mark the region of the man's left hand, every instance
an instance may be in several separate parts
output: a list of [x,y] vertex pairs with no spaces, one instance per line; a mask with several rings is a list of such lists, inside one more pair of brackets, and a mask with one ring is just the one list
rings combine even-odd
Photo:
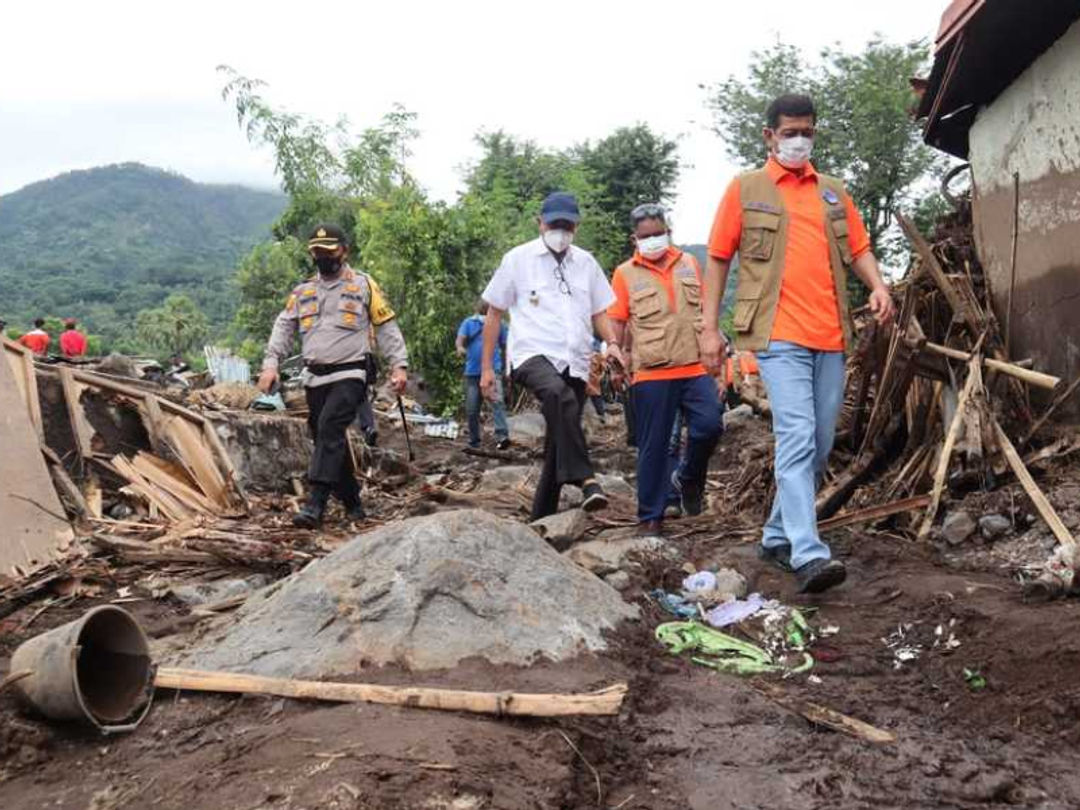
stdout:
[[896,309],[891,295],[887,287],[882,286],[874,289],[870,294],[868,302],[869,308],[878,324],[884,325],[892,321],[896,313]]
[[625,358],[620,346],[612,341],[606,344],[605,359],[610,367],[617,372],[621,372],[625,370],[626,366]]
[[391,388],[395,395],[399,396],[405,392],[408,380],[407,370],[402,367],[397,367],[391,372],[390,379]]

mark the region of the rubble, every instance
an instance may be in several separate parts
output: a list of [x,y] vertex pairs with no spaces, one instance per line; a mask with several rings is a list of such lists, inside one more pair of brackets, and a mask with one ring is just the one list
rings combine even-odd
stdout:
[[1012,522],[1007,518],[1001,515],[995,514],[989,514],[981,517],[978,521],[978,527],[981,535],[986,542],[991,542],[1000,538],[1012,529]]
[[968,539],[976,530],[977,524],[966,511],[958,511],[949,514],[942,523],[941,532],[946,541],[952,545],[958,545]]

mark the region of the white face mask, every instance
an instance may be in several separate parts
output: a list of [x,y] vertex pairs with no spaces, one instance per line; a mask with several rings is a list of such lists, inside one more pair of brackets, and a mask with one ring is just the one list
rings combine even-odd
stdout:
[[648,237],[636,239],[638,250],[643,257],[650,259],[655,259],[660,257],[667,249],[671,245],[670,235],[666,233]]
[[800,169],[808,162],[812,152],[813,139],[800,135],[789,138],[778,138],[778,143],[776,153],[777,160],[785,167],[793,169]]
[[573,241],[575,235],[572,231],[561,229],[551,229],[543,232],[542,237],[544,243],[553,253],[563,253],[569,248]]

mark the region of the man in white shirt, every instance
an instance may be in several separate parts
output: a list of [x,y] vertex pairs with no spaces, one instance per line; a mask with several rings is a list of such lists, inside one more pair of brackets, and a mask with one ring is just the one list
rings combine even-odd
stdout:
[[556,191],[543,200],[539,221],[539,238],[511,249],[505,256],[482,295],[489,307],[485,322],[481,378],[481,389],[488,398],[495,395],[494,351],[503,312],[510,312],[509,355],[514,381],[530,390],[539,399],[546,424],[544,464],[533,502],[532,520],[557,512],[562,484],[570,483],[582,487],[584,498],[582,507],[589,512],[607,506],[607,498],[594,476],[580,422],[595,334],[607,343],[606,359],[621,367],[624,362],[606,311],[615,296],[602,269],[590,253],[571,244],[581,216],[576,200],[571,194]]

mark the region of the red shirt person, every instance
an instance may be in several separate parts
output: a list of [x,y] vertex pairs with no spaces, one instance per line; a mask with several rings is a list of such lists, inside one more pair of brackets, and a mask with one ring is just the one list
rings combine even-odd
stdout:
[[85,356],[87,349],[87,339],[77,328],[77,323],[75,319],[69,318],[64,321],[65,331],[61,334],[60,341],[60,347],[64,356],[73,358]]
[[34,329],[21,336],[18,341],[20,344],[29,349],[35,354],[44,356],[51,342],[50,335],[43,329],[45,322],[43,318],[39,318],[34,321]]

